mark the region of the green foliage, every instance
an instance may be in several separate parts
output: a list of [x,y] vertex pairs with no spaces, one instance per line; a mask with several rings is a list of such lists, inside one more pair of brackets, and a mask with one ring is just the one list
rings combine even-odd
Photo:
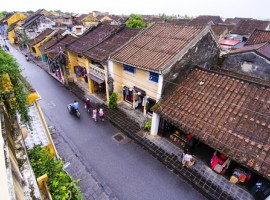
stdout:
[[144,128],[145,130],[150,131],[151,129],[151,127],[152,119],[149,120],[145,123]]
[[[29,124],[30,122],[30,117],[28,114],[28,110],[27,97],[30,92],[29,88],[27,86],[23,80],[23,78],[20,73],[21,71],[18,64],[14,58],[9,54],[4,51],[5,50],[0,49],[0,83],[1,83],[5,82],[4,75],[7,74],[9,75],[11,83],[12,83],[12,89],[11,91],[5,92],[5,88],[6,87],[1,84],[0,85],[0,102],[4,102],[7,108],[9,108],[10,114],[14,116],[17,112],[20,114],[22,122],[25,123]],[[9,101],[14,98],[15,98],[15,101]]]
[[29,40],[29,39],[25,32],[23,32],[22,37],[22,45],[25,47],[27,47]]
[[45,174],[49,175],[48,176],[48,180],[47,184],[50,192],[54,200],[65,200],[67,199],[80,200],[84,199],[79,187],[78,186],[79,180],[75,180],[70,177],[62,168],[63,166],[63,162],[55,157],[50,155],[49,149],[45,148],[41,149],[41,145],[37,145],[32,149],[28,151],[30,162],[33,169],[36,177],[39,177]]
[[26,11],[26,13],[34,13],[34,11],[33,10],[30,10]]
[[144,24],[143,19],[141,15],[133,14],[131,14],[129,18],[126,22],[126,25],[130,28],[135,28],[139,29],[145,27],[145,22]]
[[110,95],[109,100],[109,108],[116,108],[117,106],[117,94],[114,92]]
[[10,26],[9,24],[6,29],[6,32],[9,32]]
[[0,19],[1,19],[9,12],[5,11],[1,11],[0,14]]

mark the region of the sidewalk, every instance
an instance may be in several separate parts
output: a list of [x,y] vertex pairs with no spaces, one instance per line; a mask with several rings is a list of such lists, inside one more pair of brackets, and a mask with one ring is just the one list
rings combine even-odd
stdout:
[[[167,168],[177,175],[182,177],[196,189],[209,199],[241,199],[250,200],[254,199],[251,194],[234,184],[230,183],[227,179],[220,175],[215,173],[215,172],[201,161],[197,159],[196,161],[196,165],[188,169],[184,168],[180,169],[180,164],[177,155],[181,154],[181,149],[171,143],[164,138],[158,136],[156,137],[152,137],[143,131],[143,120],[145,119],[133,110],[124,111],[126,105],[120,105],[119,108],[113,109],[109,109],[105,103],[101,101],[94,95],[88,95],[83,88],[82,88],[71,82],[67,88],[78,96],[83,102],[87,96],[90,100],[92,106],[96,108],[103,108],[105,114],[106,120],[110,121],[113,124],[129,137],[146,150],[154,157],[164,164]],[[44,63],[40,61],[34,60],[32,61],[47,71],[48,67],[44,67]]]

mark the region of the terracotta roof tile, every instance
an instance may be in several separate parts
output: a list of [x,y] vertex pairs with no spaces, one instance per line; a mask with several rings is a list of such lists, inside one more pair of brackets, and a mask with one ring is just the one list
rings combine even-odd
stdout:
[[259,29],[264,30],[268,27],[270,23],[269,21],[253,20],[249,19],[251,20],[241,20],[231,31],[232,34],[246,35],[250,35],[255,29]]
[[61,38],[59,42],[54,44],[54,45],[46,49],[45,53],[49,55],[49,56],[53,58],[60,52],[60,47],[63,51],[65,48],[65,46],[69,44],[70,43],[71,43],[77,39],[77,38],[74,37],[70,35],[65,35],[65,36]]
[[60,30],[62,29],[59,30],[52,35],[50,40],[46,41],[47,42],[42,43],[42,45],[38,47],[42,54],[43,53],[44,53],[46,49],[47,49],[57,43],[58,40],[62,38],[62,34],[64,33],[64,30]]
[[168,23],[161,24],[157,23],[152,26],[144,31],[136,37],[130,42],[113,55],[111,56],[112,60],[125,63],[134,66],[156,71],[160,70],[186,46],[201,32],[203,31],[205,27],[199,26],[184,26],[173,24],[166,24]]
[[270,43],[268,42],[266,42],[266,43],[250,45],[242,47],[243,48],[236,49],[231,51],[227,54],[226,55],[236,54],[248,52],[252,51],[256,52],[260,54],[266,58],[270,60]]
[[218,24],[223,22],[220,16],[214,16],[202,15],[200,16],[199,16],[195,18],[188,23],[190,25],[206,25],[210,23],[211,21],[215,24]]
[[[195,68],[176,90],[153,107],[154,111],[161,115],[161,117],[177,126],[185,131],[190,132],[195,137],[214,148],[219,150],[238,162],[246,166],[250,159],[254,159],[259,168],[252,168],[265,176],[270,173],[270,93],[270,87],[251,82],[241,80],[237,78],[211,71]],[[204,79],[204,85],[199,83]]]
[[245,45],[251,45],[263,43],[268,42],[270,42],[270,31],[262,30],[255,30],[251,35]]
[[29,46],[33,46],[38,43],[45,39],[48,35],[49,35],[54,31],[51,29],[47,29],[45,30],[41,33],[35,38],[29,41]]
[[229,30],[228,29],[226,25],[212,25],[211,28],[216,36],[220,37],[221,36],[227,34]]
[[91,28],[86,32],[79,38],[74,42],[69,45],[68,46],[67,48],[72,51],[76,53],[80,54],[85,51],[92,48],[96,45],[103,41],[103,40],[108,38],[111,34],[117,31],[120,27],[120,26],[111,25],[105,24],[100,24],[96,27]]
[[83,53],[86,56],[99,61],[101,62],[105,60],[116,50],[122,46],[127,42],[133,37],[139,33],[140,29],[131,29],[127,27],[123,27],[121,30],[110,37],[106,40],[89,50]]
[[190,19],[178,19],[168,18],[170,19],[165,19],[165,22],[168,23],[177,24],[182,25],[186,25],[192,20]]

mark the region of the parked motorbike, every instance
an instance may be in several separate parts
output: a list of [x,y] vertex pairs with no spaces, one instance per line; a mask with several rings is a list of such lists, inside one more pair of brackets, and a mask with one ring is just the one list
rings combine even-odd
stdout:
[[67,108],[69,112],[69,113],[74,115],[78,118],[80,118],[80,113],[78,109],[74,109],[72,104],[69,104],[67,107]]

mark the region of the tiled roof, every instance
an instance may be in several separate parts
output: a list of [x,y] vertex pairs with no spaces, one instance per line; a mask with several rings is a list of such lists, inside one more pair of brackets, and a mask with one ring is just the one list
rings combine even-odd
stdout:
[[229,18],[225,19],[224,23],[229,24],[234,24],[234,25],[238,23],[242,20],[250,20],[253,18]]
[[219,17],[221,16],[214,16],[203,15],[199,16],[195,18],[189,22],[189,25],[205,25],[212,21],[215,24],[221,23],[223,22],[221,18]]
[[47,49],[46,49],[45,53],[49,55],[49,56],[53,58],[60,52],[60,47],[63,51],[65,48],[65,46],[71,43],[77,39],[77,38],[74,37],[70,35],[65,35],[60,41]]
[[256,52],[260,54],[266,58],[270,60],[270,43],[268,42],[266,43],[264,43],[252,45],[245,46],[241,48],[233,50],[228,53],[228,55],[233,54],[245,53],[246,52],[252,51]]
[[50,35],[53,31],[52,29],[46,29],[35,38],[29,41],[29,46],[33,46],[38,43],[45,39],[46,37],[46,36]]
[[106,60],[112,53],[123,45],[127,42],[133,37],[139,33],[140,29],[133,29],[126,27],[124,27],[124,28],[101,43],[89,50],[82,54],[93,59],[97,60],[101,62]]
[[188,133],[190,133],[196,138],[202,141],[213,148],[218,150],[239,163],[248,166],[248,162],[253,158],[254,162],[250,167],[266,176],[268,173],[270,178],[270,107],[270,87],[250,82],[226,75],[197,68],[195,68],[179,86],[167,97],[153,107],[153,110],[166,120]]
[[257,44],[261,43],[268,42],[270,41],[270,31],[260,30],[255,30],[251,35],[246,43],[246,45],[250,45]]
[[155,71],[159,71],[167,64],[185,47],[200,33],[205,29],[205,27],[199,26],[184,26],[173,24],[162,23],[157,23],[145,30],[117,52],[111,56],[112,60],[128,64],[133,66]]
[[83,20],[84,18],[88,16],[88,14],[84,14],[80,15],[76,20],[79,21]]
[[231,31],[232,34],[246,35],[250,35],[255,29],[259,29],[264,30],[267,28],[270,23],[269,21],[253,20],[241,20]]
[[15,12],[9,12],[11,13],[7,13],[0,21],[0,23],[3,23],[4,22],[11,17],[14,13]]
[[44,53],[46,49],[47,49],[57,43],[57,41],[61,39],[63,37],[62,34],[66,31],[61,29],[60,29],[51,36],[51,39],[45,42],[40,46],[38,47],[41,52]]
[[220,35],[224,34],[228,33],[228,29],[226,25],[211,25],[211,28],[216,36],[222,36]]
[[178,19],[168,18],[170,19],[165,19],[166,24],[167,23],[170,23],[182,25],[186,25],[192,20],[190,19]]
[[144,23],[148,24],[151,23],[161,23],[165,21],[165,19],[163,18],[155,17],[151,17],[153,18],[149,18],[143,19]]
[[96,45],[101,42],[108,37],[114,32],[118,30],[121,27],[119,26],[113,26],[105,24],[100,24],[96,27],[91,28],[78,39],[74,42],[69,45],[68,46],[67,48],[72,51],[79,54],[83,52],[84,51],[86,51]]
[[40,14],[33,14],[35,15],[31,15],[28,19],[28,16],[24,21],[23,19],[23,24],[22,28],[26,29],[24,28],[26,28],[39,18],[43,15]]
[[117,21],[115,22],[125,23],[128,19],[128,17],[123,17],[115,15],[109,15],[109,16],[111,19]]

